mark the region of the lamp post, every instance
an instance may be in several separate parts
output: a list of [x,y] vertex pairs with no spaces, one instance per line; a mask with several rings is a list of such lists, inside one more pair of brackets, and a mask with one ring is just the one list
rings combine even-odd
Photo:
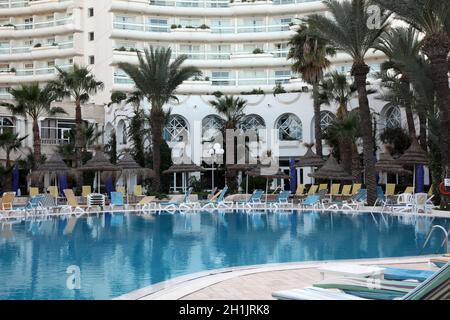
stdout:
[[218,143],[217,143],[212,146],[214,147],[210,149],[209,152],[208,152],[211,158],[212,172],[212,190],[214,190],[214,177],[215,163],[217,160],[217,155],[222,155],[224,154],[224,150],[220,144]]

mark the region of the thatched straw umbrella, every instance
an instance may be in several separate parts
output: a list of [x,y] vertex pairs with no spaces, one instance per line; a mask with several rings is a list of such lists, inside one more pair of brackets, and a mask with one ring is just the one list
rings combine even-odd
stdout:
[[[379,159],[375,165],[375,170],[381,173],[382,172],[394,174],[399,175],[408,175],[412,174],[412,172],[403,168],[400,164],[398,164],[394,158],[388,153],[384,153],[380,153]],[[386,181],[386,188],[387,186],[387,179]]]
[[183,189],[185,193],[187,189],[187,175],[185,174],[197,172],[202,172],[206,171],[206,169],[193,163],[189,164],[175,164],[173,165],[168,169],[164,171],[163,170],[163,174],[169,174],[173,173],[174,175],[174,180],[175,178],[175,174],[178,173],[182,173],[183,185]]
[[428,164],[428,158],[427,154],[418,143],[417,139],[413,138],[410,147],[406,150],[404,154],[395,161],[402,166],[412,165],[414,167],[413,174],[413,189],[415,193],[416,165],[424,165]]
[[110,162],[103,151],[97,150],[94,156],[89,160],[81,167],[76,170],[83,171],[92,171],[96,172],[97,176],[97,189],[100,194],[100,173],[121,171],[121,169],[115,165]]
[[[330,154],[329,158],[321,168],[314,173],[309,174],[310,178],[311,177],[322,179],[328,179],[331,181],[331,185],[333,184],[333,180],[354,180],[353,176],[347,173],[338,163],[332,154]],[[330,193],[330,199],[332,196],[330,191]]]
[[73,173],[73,169],[69,168],[65,162],[64,162],[59,154],[55,153],[47,160],[43,163],[38,166],[31,174],[31,178],[41,179],[44,175],[49,174],[51,179],[53,176],[55,179],[55,187],[58,187],[57,179],[59,175],[63,175]]
[[247,175],[254,177],[258,176],[265,177],[266,177],[266,191],[265,195],[266,201],[267,203],[268,191],[268,185],[269,179],[290,179],[290,176],[286,174],[279,169],[276,173],[269,173],[265,172],[264,167],[257,167],[247,172]]
[[152,169],[148,168],[144,168],[139,165],[133,158],[130,153],[126,153],[117,163],[117,167],[121,170],[121,174],[123,178],[126,185],[127,195],[127,203],[128,201],[128,196],[129,192],[128,179],[133,175],[139,175],[143,177],[150,178],[155,177],[155,173]]
[[310,168],[312,173],[314,173],[314,167],[319,167],[323,166],[325,161],[318,155],[313,152],[312,148],[313,144],[304,144],[307,148],[307,152],[297,160],[295,166],[298,167],[308,167]]
[[246,194],[248,194],[248,176],[247,172],[252,170],[253,169],[258,167],[258,165],[256,164],[249,164],[245,163],[247,164],[233,164],[227,165],[227,170],[236,171],[240,171],[246,173]]

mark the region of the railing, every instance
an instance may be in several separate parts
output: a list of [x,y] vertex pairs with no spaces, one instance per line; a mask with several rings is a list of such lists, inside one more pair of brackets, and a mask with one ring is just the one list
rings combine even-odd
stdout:
[[[232,27],[228,26],[224,27],[210,27],[211,33],[251,33],[272,32],[289,31],[289,25],[283,24],[277,24],[275,25],[239,25],[236,27]],[[140,31],[151,32],[168,32],[171,30],[168,25],[148,24],[131,22],[113,21],[113,29],[126,30]],[[195,31],[195,28],[186,29],[186,28],[182,30],[191,31]],[[200,30],[205,30],[203,29],[197,29]]]
[[69,134],[71,129],[66,128],[46,127],[41,127],[40,134],[41,139],[41,143],[45,145],[55,145],[68,144],[70,141]]
[[[56,68],[54,67],[46,67],[44,68],[22,69],[16,70],[15,74],[17,75],[15,76],[24,76],[39,75],[56,74]],[[71,65],[62,65],[64,66],[59,66],[61,69],[66,70],[73,66]]]
[[[210,79],[212,86],[227,86],[250,85],[272,85],[279,84],[288,83],[291,78],[290,74],[289,76],[277,77],[272,77],[250,78],[218,78],[210,77]],[[126,75],[114,74],[114,83],[119,84],[134,84],[131,78]]]
[[[161,6],[187,7],[197,7],[202,8],[207,7],[218,8],[229,7],[230,0],[201,0],[197,1],[189,0],[150,0],[150,5]],[[272,0],[273,5],[297,4],[299,3],[314,2],[321,1],[319,0]],[[241,2],[245,3],[249,3],[254,1],[241,1]],[[254,3],[259,3],[255,0]]]
[[436,225],[432,226],[424,243],[422,250],[426,247],[431,238],[432,235],[435,230],[441,230],[443,233],[443,239],[442,243],[440,247],[445,249],[445,252],[448,253],[450,252],[450,248],[449,237],[450,229],[448,230],[446,230],[443,226],[439,225]]
[[[18,47],[0,48],[0,55],[4,54],[27,53],[32,51],[32,49],[36,47],[33,46],[28,46],[24,47]],[[46,49],[55,48],[64,49],[73,48],[73,42],[64,42],[55,45],[51,44],[44,44],[40,47],[38,48],[48,48]]]
[[16,24],[14,25],[16,30],[28,30],[46,28],[64,25],[71,23],[73,23],[73,19],[74,18],[70,17],[69,18],[57,19],[50,21],[34,22],[30,23]]
[[[31,3],[37,1],[35,0],[0,0],[0,9],[11,8],[15,8],[26,7],[30,6]],[[73,0],[59,0],[59,2],[64,2],[71,1]]]

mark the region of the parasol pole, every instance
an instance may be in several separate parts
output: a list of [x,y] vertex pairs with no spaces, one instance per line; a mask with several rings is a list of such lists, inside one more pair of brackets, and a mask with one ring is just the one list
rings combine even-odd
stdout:
[[265,200],[267,204],[268,194],[268,182],[269,178],[267,176],[266,181],[266,193]]
[[248,183],[249,177],[247,172],[246,175],[246,197],[248,202],[248,197],[247,199],[248,195]]

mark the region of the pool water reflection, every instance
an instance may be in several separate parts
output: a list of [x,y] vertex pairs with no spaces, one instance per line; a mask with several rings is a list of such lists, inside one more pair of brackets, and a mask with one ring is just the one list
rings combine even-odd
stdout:
[[[304,212],[300,213],[239,214],[207,213],[148,216],[139,216],[131,214],[106,214],[95,217],[42,220],[0,225],[0,299],[109,299],[142,287],[178,276],[209,269],[268,263],[320,260],[407,256],[443,252],[439,247],[443,236],[436,232],[427,248],[420,252],[431,225],[438,224],[450,227],[450,220],[424,217],[376,217],[375,221],[370,215],[348,215],[333,213]],[[66,285],[67,268],[72,265],[79,266],[81,271],[81,290],[69,290]]]

